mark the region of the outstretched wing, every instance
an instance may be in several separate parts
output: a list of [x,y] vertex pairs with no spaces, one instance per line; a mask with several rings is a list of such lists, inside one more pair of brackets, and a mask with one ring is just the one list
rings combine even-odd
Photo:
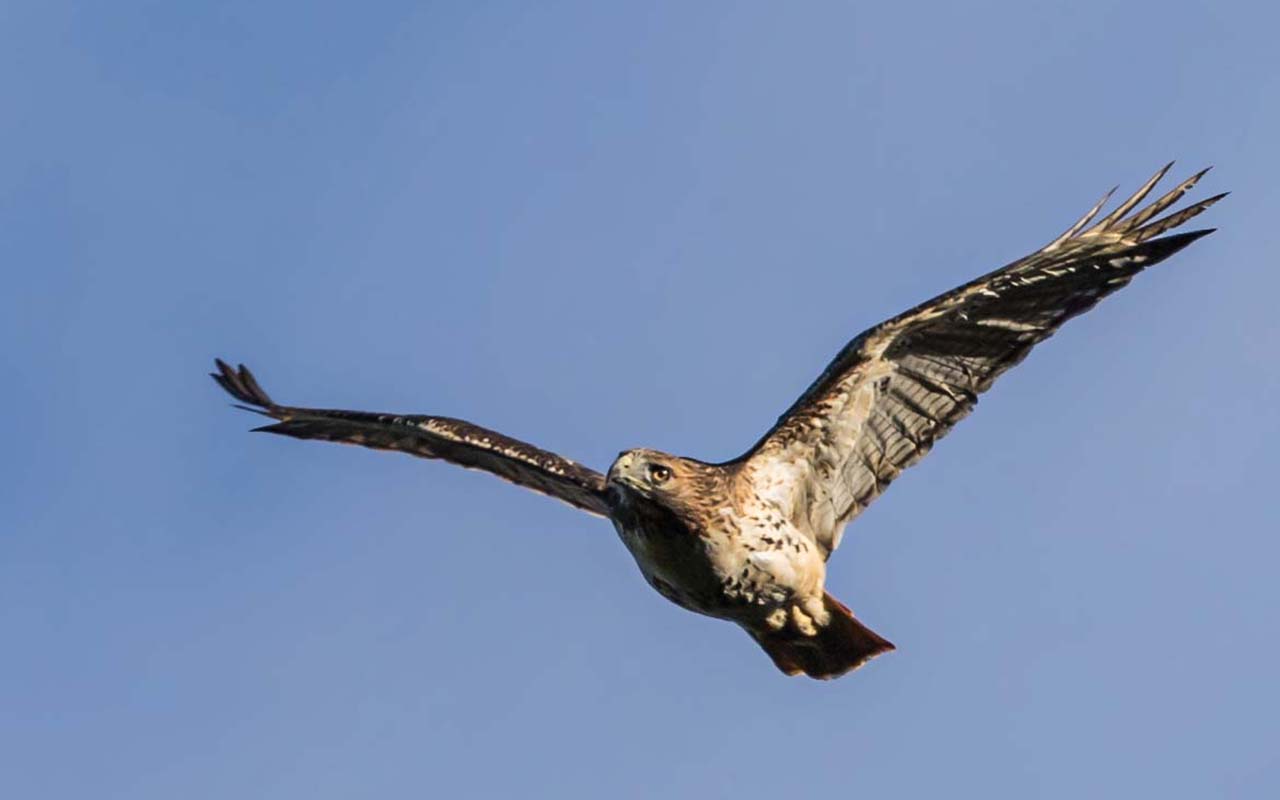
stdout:
[[555,454],[464,421],[451,418],[303,408],[277,405],[261,388],[250,371],[242,364],[235,370],[219,359],[211,376],[231,395],[246,405],[238,406],[279,421],[255,430],[305,439],[314,439],[360,445],[376,449],[399,451],[426,458],[441,459],[468,468],[486,471],[511,482],[558,499],[590,513],[607,516],[609,510],[605,501],[605,478],[601,474]]
[[1226,195],[1218,195],[1151,222],[1195,184],[1207,170],[1198,173],[1140,211],[1130,214],[1172,166],[1168,164],[1114,211],[1086,228],[1109,198],[1110,192],[1071,228],[1041,250],[871,328],[851,341],[812,385],[748,453],[736,460],[755,491],[776,501],[829,553],[837,547],[844,526],[872,502],[903,469],[915,463],[976,404],[978,395],[1069,319],[1090,309],[1101,299],[1125,285],[1140,271],[1161,261],[1213,230],[1202,230],[1154,238],[1184,223]]

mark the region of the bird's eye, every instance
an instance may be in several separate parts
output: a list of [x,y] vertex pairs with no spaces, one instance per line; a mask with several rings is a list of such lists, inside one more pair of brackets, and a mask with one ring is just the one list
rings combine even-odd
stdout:
[[649,465],[649,475],[651,480],[655,483],[663,483],[670,479],[672,473],[668,467],[656,464]]

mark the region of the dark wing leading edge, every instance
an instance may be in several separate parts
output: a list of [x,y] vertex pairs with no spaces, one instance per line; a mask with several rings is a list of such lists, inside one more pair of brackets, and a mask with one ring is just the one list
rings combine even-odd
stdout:
[[303,408],[277,405],[261,388],[250,371],[241,364],[237,370],[216,359],[217,372],[210,374],[227,392],[246,405],[240,407],[276,419],[277,423],[254,429],[299,438],[347,443],[447,461],[464,467],[486,471],[511,482],[558,499],[590,513],[607,516],[608,508],[604,498],[605,478],[601,474],[555,454],[464,421],[451,418]]
[[1052,335],[1067,320],[1092,308],[1100,299],[1126,285],[1139,271],[1160,262],[1212,230],[1201,230],[1155,238],[1189,220],[1226,195],[1215,196],[1154,221],[1208,171],[1198,173],[1140,211],[1130,214],[1165,174],[1169,164],[1112,212],[1088,228],[1110,193],[1071,228],[1040,251],[931,300],[862,333],[851,342],[754,448],[736,461],[757,491],[783,504],[797,524],[808,529],[828,554],[837,546],[844,526],[872,502],[903,469],[915,463],[970,410],[998,376],[1021,361],[1035,345]]

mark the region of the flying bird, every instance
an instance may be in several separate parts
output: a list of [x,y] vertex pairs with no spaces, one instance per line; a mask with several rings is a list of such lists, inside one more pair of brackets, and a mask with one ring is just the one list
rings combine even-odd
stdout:
[[1163,216],[1208,170],[1197,173],[1148,205],[1135,211],[1170,168],[1170,163],[1110,213],[1093,222],[1113,193],[1109,192],[1075,224],[1040,250],[902,313],[857,335],[767,432],[741,456],[718,464],[647,449],[624,450],[604,475],[554,453],[461,420],[445,417],[305,408],[276,404],[243,365],[235,369],[219,359],[212,377],[247,409],[277,420],[255,431],[397,451],[481,470],[610,520],[650,586],[684,609],[739,624],[786,674],[825,679],[841,676],[895,646],[863,624],[824,588],[826,561],[838,546],[845,526],[974,408],[979,395],[1072,317],[1085,312],[1140,273],[1213,231],[1204,229],[1164,236],[1224,197],[1223,193]]

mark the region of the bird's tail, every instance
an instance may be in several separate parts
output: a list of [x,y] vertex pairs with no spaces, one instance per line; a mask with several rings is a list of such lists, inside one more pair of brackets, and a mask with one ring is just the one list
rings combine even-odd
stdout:
[[824,606],[829,615],[828,624],[818,628],[816,635],[807,635],[788,626],[779,631],[749,630],[751,634],[772,659],[778,668],[788,675],[804,674],[815,679],[833,679],[857,668],[878,655],[894,649],[894,645],[880,636],[857,620],[849,609],[828,593],[824,593]]

